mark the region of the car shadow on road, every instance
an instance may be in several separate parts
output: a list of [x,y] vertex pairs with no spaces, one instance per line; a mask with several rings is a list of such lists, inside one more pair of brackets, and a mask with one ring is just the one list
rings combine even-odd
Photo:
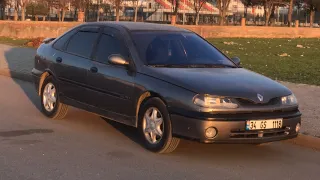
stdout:
[[11,77],[12,79],[20,88],[32,103],[39,111],[40,107],[39,98],[36,92],[36,90],[33,84],[26,83],[25,81],[33,82],[32,81],[31,71],[34,63],[34,58],[36,51],[35,49],[31,48],[16,47],[12,47],[4,45],[2,45],[1,44],[4,57],[0,58],[1,64],[0,68],[1,74]]
[[138,132],[137,128],[125,125],[108,119],[104,118],[103,118],[105,121],[118,131],[124,135],[132,141],[140,145],[141,146],[143,146],[143,142],[142,142]]
[[[250,161],[252,162],[264,160],[267,161],[272,161],[277,159],[272,157],[276,154],[278,155],[276,156],[287,155],[286,151],[282,150],[283,146],[279,142],[268,144],[263,145],[241,144],[205,144],[190,140],[181,139],[180,143],[177,149],[173,152],[164,156],[173,158],[184,157],[190,160],[213,161],[219,160],[223,162],[230,161],[240,162],[241,161]],[[109,120],[105,119],[105,121],[118,131],[131,140],[138,144],[143,148],[143,144],[140,137],[137,129],[133,127],[128,126]],[[278,147],[281,146],[281,148]]]

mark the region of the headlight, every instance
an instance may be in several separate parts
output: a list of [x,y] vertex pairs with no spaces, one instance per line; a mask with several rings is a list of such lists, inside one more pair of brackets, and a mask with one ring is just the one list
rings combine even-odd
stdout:
[[283,105],[297,105],[298,103],[296,97],[295,98],[294,94],[290,94],[292,95],[286,96],[281,98],[281,101]]
[[193,100],[194,104],[195,104],[202,107],[209,108],[226,109],[233,109],[238,108],[238,104],[237,104],[230,98],[225,98],[217,97],[204,94],[206,95],[196,95]]

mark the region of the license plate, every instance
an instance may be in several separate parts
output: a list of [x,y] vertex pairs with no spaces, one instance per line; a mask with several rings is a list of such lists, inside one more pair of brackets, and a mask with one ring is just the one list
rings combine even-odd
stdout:
[[282,124],[283,120],[281,119],[269,119],[267,120],[250,120],[246,121],[246,130],[253,130],[270,129],[275,129],[282,128]]

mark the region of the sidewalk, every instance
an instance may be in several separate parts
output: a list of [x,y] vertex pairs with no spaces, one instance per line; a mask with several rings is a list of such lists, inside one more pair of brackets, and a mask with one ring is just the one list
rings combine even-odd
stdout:
[[0,44],[0,75],[4,75],[24,80],[31,81],[32,81],[31,72],[31,71],[33,67],[34,60],[34,56],[36,52],[36,50],[32,48],[14,47],[6,45]]
[[[299,101],[300,109],[303,114],[302,124],[302,128],[301,133],[306,135],[310,135],[320,137],[320,86],[317,86],[280,82],[284,85],[291,89],[295,94]],[[4,75],[15,78],[30,81],[32,81],[31,72],[33,65],[34,61],[35,49],[29,48],[13,47],[5,45],[0,44],[0,75]]]

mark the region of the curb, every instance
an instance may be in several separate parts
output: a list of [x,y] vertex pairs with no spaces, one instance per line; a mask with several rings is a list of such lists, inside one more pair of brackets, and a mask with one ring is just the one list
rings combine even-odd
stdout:
[[19,72],[8,70],[2,70],[4,69],[0,70],[0,75],[9,77],[25,81],[32,82],[33,82],[33,79],[31,74],[27,74],[25,73]]
[[[297,138],[281,141],[284,143],[291,144],[295,145],[312,149],[319,151],[320,151],[320,138],[309,135],[305,135],[300,133]],[[31,74],[29,74],[18,72],[7,70],[0,70],[0,75],[1,75],[17,79],[30,82],[33,82],[33,79]]]
[[282,142],[287,143],[300,146],[303,147],[309,148],[315,150],[320,151],[320,138],[308,135],[300,134],[299,134],[297,138],[286,140]]

